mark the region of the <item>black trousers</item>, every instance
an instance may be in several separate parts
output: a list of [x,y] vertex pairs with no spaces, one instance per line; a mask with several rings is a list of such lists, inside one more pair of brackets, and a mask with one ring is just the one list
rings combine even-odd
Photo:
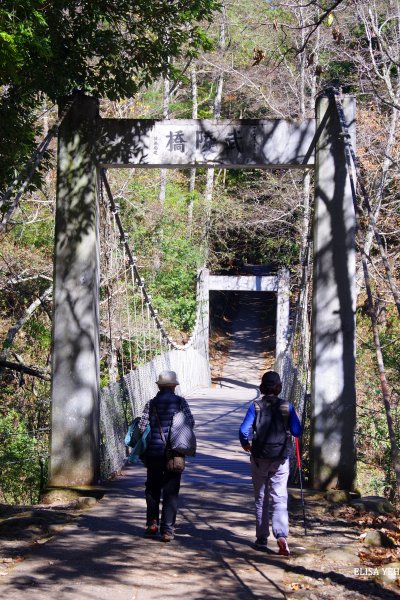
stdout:
[[[178,504],[178,498],[180,487],[181,473],[176,473],[165,470],[165,457],[149,457],[147,460],[147,476],[145,492],[147,507],[147,525],[152,524],[155,520],[160,526],[160,533],[173,533],[176,519]],[[161,521],[160,518],[160,508],[161,494],[162,500]]]

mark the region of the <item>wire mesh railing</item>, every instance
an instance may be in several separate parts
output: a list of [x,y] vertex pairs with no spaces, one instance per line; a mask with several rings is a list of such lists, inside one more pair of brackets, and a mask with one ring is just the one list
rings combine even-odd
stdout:
[[194,329],[186,344],[178,344],[167,331],[155,307],[137,263],[137,258],[131,248],[128,235],[122,223],[119,204],[115,201],[104,168],[101,172],[101,191],[103,247],[102,258],[102,309],[101,330],[108,343],[108,369],[117,380],[117,362],[120,368],[118,381],[111,382],[101,390],[100,413],[101,445],[101,475],[105,478],[120,470],[126,458],[124,436],[130,419],[140,414],[145,403],[157,393],[156,378],[161,370],[173,370],[177,372],[180,383],[177,392],[183,394],[196,387],[210,384],[210,371],[208,361],[208,323],[203,309],[209,298],[203,298],[203,271],[197,274],[197,305]]
[[164,370],[174,370],[177,374],[179,385],[176,393],[183,395],[198,387],[209,386],[211,382],[207,348],[208,328],[206,329],[201,318],[197,318],[196,329],[193,333],[190,344],[181,349],[173,349],[154,356],[151,360],[126,372],[119,381],[106,386],[101,390],[100,405],[101,451],[101,478],[106,478],[121,469],[127,457],[124,439],[128,424],[133,417],[140,415],[146,402],[156,395],[158,389],[156,382],[158,373]]

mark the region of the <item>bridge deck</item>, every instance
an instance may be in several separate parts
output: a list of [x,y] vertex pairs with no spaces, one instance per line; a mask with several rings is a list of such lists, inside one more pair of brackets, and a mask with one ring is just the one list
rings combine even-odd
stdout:
[[145,515],[144,487],[145,469],[141,466],[130,466],[110,486],[110,490],[94,509],[83,515],[75,525],[67,526],[57,538],[35,548],[29,558],[17,565],[0,588],[0,596],[9,600],[66,599],[158,600],[162,598],[184,598],[188,600],[219,599],[226,600],[284,598],[282,590],[283,563],[286,559],[276,556],[274,543],[270,555],[253,549],[254,535],[253,500],[247,457],[238,446],[237,431],[249,401],[257,395],[256,389],[247,383],[242,388],[201,390],[188,399],[197,421],[198,455],[190,461],[183,477],[176,534],[176,539],[169,544],[143,538]]

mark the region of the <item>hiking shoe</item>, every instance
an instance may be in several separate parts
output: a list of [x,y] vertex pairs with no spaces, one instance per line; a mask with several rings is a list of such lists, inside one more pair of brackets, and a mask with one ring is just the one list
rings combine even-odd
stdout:
[[266,549],[267,547],[267,538],[265,537],[259,537],[261,538],[257,538],[255,542],[255,547],[259,549]]
[[161,535],[161,541],[166,543],[172,541],[174,538],[174,534],[170,532],[166,532],[162,534]]
[[277,540],[278,547],[279,549],[278,554],[282,556],[290,556],[290,552],[286,537],[279,537]]
[[146,527],[145,532],[145,536],[147,537],[151,537],[155,536],[158,532],[158,526],[156,520],[153,520],[151,524]]

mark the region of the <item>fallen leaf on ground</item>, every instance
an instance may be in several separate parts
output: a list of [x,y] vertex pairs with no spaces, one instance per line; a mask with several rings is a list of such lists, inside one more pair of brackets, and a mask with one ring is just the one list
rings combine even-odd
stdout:
[[385,564],[397,559],[399,555],[399,552],[395,550],[382,548],[376,548],[372,551],[361,551],[357,553],[359,557],[363,563],[373,566],[377,566],[383,564]]
[[298,591],[298,590],[303,588],[303,585],[299,583],[294,582],[290,584],[291,589],[294,591]]

